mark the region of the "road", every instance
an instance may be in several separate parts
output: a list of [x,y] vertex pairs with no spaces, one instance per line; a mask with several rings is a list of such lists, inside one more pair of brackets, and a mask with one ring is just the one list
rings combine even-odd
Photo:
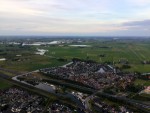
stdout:
[[144,109],[150,109],[150,105],[148,104],[143,103],[140,101],[135,100],[126,98],[127,97],[121,97],[113,95],[107,94],[102,92],[102,90],[100,90],[91,95],[86,98],[84,104],[85,102],[85,108],[88,112],[89,113],[93,113],[91,109],[90,110],[90,106],[89,101],[93,99],[93,98],[97,96],[97,94],[99,94],[106,97],[107,98],[111,98],[122,101],[126,102],[126,104],[129,104],[138,108],[142,109],[146,112],[148,113],[148,111]]
[[[125,97],[121,97],[113,95],[107,94],[102,92],[102,90],[98,91],[97,91],[85,99],[84,103],[83,101],[86,110],[87,112],[88,113],[92,113],[92,109],[91,111],[89,101],[93,99],[93,97],[94,97],[98,94],[99,94],[107,98],[111,98],[126,102],[126,104],[129,104],[138,108],[143,109],[150,109],[150,105],[143,103],[140,101],[135,100],[126,98]],[[19,75],[12,78],[13,80],[21,82],[16,78],[23,75],[26,75],[24,74],[20,74],[22,75]],[[6,79],[10,78],[10,77],[4,74],[0,74],[1,77]],[[25,74],[30,74],[35,73],[33,72],[38,72],[38,70],[33,71],[28,73]],[[8,69],[2,69],[6,71]],[[83,107],[80,109],[85,109]],[[78,86],[76,85],[75,85],[76,88]],[[75,86],[73,84],[71,84],[71,85]]]
[[121,101],[127,104],[135,107],[139,109],[141,109],[147,113],[150,113],[145,109],[150,109],[150,105],[144,103],[140,101],[135,100],[126,98],[127,97],[121,97],[113,95],[108,94],[101,92],[99,92],[97,93],[107,98],[113,98],[113,99]]
[[[85,112],[81,112],[85,110],[85,108],[81,101],[78,99],[76,99],[78,98],[70,95],[69,94],[69,93],[65,95],[51,92],[49,92],[59,97],[62,97],[70,99],[74,101],[80,110],[80,112],[84,113]],[[16,81],[29,86],[31,87],[38,88],[24,81],[21,81],[16,78],[18,77],[22,77],[20,76],[31,74],[35,72],[39,72],[39,70],[34,70],[36,71],[29,72],[24,74],[18,75],[14,77],[12,77],[12,80]],[[77,87],[77,85],[69,84],[70,83],[67,84],[66,82],[67,85],[74,85],[72,86]],[[47,91],[47,90],[42,89],[42,90]],[[64,83],[64,84],[65,84],[65,83]]]
[[91,95],[86,98],[84,102],[85,104],[85,108],[88,112],[89,113],[93,113],[91,109],[90,110],[90,105],[89,101],[93,99],[96,95],[97,93],[102,92],[102,90],[98,90],[100,91],[97,91]]

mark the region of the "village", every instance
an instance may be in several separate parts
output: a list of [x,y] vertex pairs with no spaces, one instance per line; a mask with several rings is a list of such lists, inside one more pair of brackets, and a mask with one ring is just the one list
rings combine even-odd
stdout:
[[150,15],[150,0],[0,0],[0,113],[150,113]]
[[93,101],[92,105],[94,106],[92,107],[95,107],[97,111],[104,113],[106,112],[117,113],[132,113],[134,112],[130,110],[124,106],[120,106],[118,107],[111,105],[110,105],[98,98],[94,98]]
[[46,107],[47,98],[45,98],[41,96],[34,94],[32,94],[27,91],[21,90],[23,89],[15,88],[11,88],[9,89],[4,91],[0,91],[0,112],[3,113],[43,113],[41,112],[48,113],[72,113],[72,110],[68,107],[60,103],[55,103],[57,102],[52,103],[51,105],[46,108],[45,105]]
[[[111,57],[110,54],[102,52],[97,53],[94,49],[98,46],[87,43],[76,43],[79,41],[77,40],[69,42],[66,41],[65,43],[61,42],[57,43],[49,43],[50,41],[45,44],[44,45],[44,41],[39,43],[41,41],[19,43],[9,43],[6,47],[10,52],[9,54],[4,54],[0,59],[1,63],[0,72],[1,72],[0,77],[5,80],[11,82],[12,86],[4,90],[0,90],[1,94],[0,103],[0,112],[5,113],[72,113],[97,113],[101,112],[122,113],[145,112],[149,109],[149,104],[143,101],[148,101],[150,91],[148,82],[149,78],[149,72],[147,71],[142,72],[134,71],[129,70],[134,68],[132,62],[127,58],[122,58],[118,57],[115,61],[109,61],[106,57]],[[99,49],[112,49],[112,45],[107,47],[103,45],[104,46],[99,46]],[[18,47],[17,52],[13,52],[10,48],[15,48]],[[145,66],[149,66],[149,64],[141,64],[141,60],[139,60],[139,64]],[[15,56],[12,58],[10,54],[11,52]],[[67,54],[71,51],[76,51],[73,53]],[[5,45],[3,44],[0,46],[5,47]],[[95,51],[93,55],[91,51]],[[90,52],[86,52],[90,50]]]
[[116,73],[116,69],[109,65],[98,64],[98,63],[93,62],[77,61],[73,61],[72,63],[64,67],[55,67],[43,69],[40,69],[40,73],[41,72],[48,75],[46,76],[53,76],[64,79],[68,79],[70,80],[79,82],[93,88],[97,90],[104,89],[107,87],[111,87],[111,86],[120,88],[124,89],[133,82],[134,78],[134,75],[132,74],[127,74],[117,75]]

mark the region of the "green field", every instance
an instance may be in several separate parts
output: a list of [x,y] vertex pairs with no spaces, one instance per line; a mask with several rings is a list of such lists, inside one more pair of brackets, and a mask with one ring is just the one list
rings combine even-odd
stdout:
[[[19,71],[23,72],[24,71],[29,71],[33,70],[47,67],[63,65],[64,64],[71,61],[71,59],[75,57],[77,58],[94,60],[101,63],[108,62],[109,62],[113,64],[114,61],[114,65],[120,67],[122,66],[122,64],[118,64],[119,60],[123,59],[128,60],[129,64],[131,68],[123,70],[123,71],[127,71],[150,72],[150,65],[146,64],[147,65],[144,65],[140,62],[145,60],[148,61],[150,60],[150,41],[137,42],[137,41],[120,40],[118,41],[91,41],[80,43],[83,44],[91,45],[91,47],[84,48],[78,47],[71,47],[66,44],[67,45],[61,46],[38,46],[40,47],[33,46],[27,47],[29,46],[22,47],[18,45],[9,46],[7,45],[0,45],[0,57],[2,58],[6,58],[9,60],[5,61],[0,61],[0,65],[1,67]],[[36,55],[33,53],[37,50],[35,49],[38,48],[49,50],[46,54],[45,56]],[[63,58],[68,60],[65,62],[61,62],[56,59],[59,58]],[[101,57],[98,55],[102,55],[103,53],[106,57]],[[18,58],[16,55],[21,54],[22,56]]]
[[150,86],[150,81],[148,80],[137,79],[134,81],[134,85],[141,85],[146,86]]
[[[14,46],[0,45],[0,54],[1,58],[5,58],[8,60],[4,61],[0,61],[0,67],[9,69],[18,71],[19,72],[23,72],[30,71],[42,68],[54,66],[59,66],[64,64],[68,62],[60,62],[54,58],[49,58],[51,57],[45,56],[35,55],[34,53],[36,52],[36,48],[40,48],[38,47],[31,47],[25,46],[27,47],[21,47],[16,45]],[[21,57],[17,57],[16,55],[22,55]]]
[[[93,46],[88,48],[72,47],[67,47],[69,46],[61,47],[54,47],[44,48],[49,50],[50,51],[46,54],[48,55],[58,57],[62,56],[63,58],[70,59],[70,60],[74,57],[85,59],[89,58],[87,59],[95,60],[95,61],[104,63],[105,62],[115,62],[116,67],[121,65],[117,63],[120,59],[124,59],[128,60],[131,67],[130,69],[124,70],[125,71],[131,71],[146,72],[150,72],[150,65],[145,65],[141,64],[141,61],[148,60],[146,61],[150,60],[150,53],[149,51],[150,47],[149,43],[143,42],[142,44],[137,42],[136,43],[122,42],[98,42],[100,43],[95,42],[93,43],[82,43],[84,44],[88,44]],[[98,56],[102,54],[105,54],[105,57],[100,57]],[[101,48],[103,47],[110,47],[108,48]],[[53,54],[54,53],[56,54]]]
[[11,87],[12,85],[10,82],[1,78],[0,79],[0,89],[5,89]]

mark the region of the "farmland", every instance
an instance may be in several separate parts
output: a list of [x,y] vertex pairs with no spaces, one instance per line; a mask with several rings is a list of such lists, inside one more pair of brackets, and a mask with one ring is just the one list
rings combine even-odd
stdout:
[[[113,64],[118,67],[122,67],[123,63],[119,63],[119,61],[127,61],[131,68],[123,69],[123,71],[138,72],[147,73],[145,72],[150,72],[150,65],[148,64],[143,64],[140,62],[145,61],[149,61],[150,59],[150,51],[149,53],[150,46],[150,42],[147,38],[141,42],[142,41],[130,40],[113,40],[113,42],[110,38],[110,40],[90,40],[78,43],[72,43],[74,44],[91,45],[88,47],[84,47],[68,46],[72,44],[68,44],[59,45],[39,46],[23,46],[23,47],[19,45],[8,45],[6,44],[0,45],[0,56],[1,58],[5,58],[8,60],[4,61],[0,61],[0,67],[16,70],[23,72],[30,71],[42,68],[54,66],[59,66],[71,61],[72,58],[88,59],[103,63],[108,63]],[[33,54],[35,53],[37,48],[41,49],[45,49],[49,51],[43,56]],[[60,58],[62,59],[66,59],[65,61],[61,61],[57,60]],[[20,56],[15,56],[17,55],[22,55]]]
[[[20,87],[47,97],[51,100],[58,100],[59,96],[64,97],[60,100],[66,103],[72,103],[72,107],[78,108],[89,111],[90,107],[89,102],[94,99],[90,98],[95,95],[100,94],[99,97],[103,96],[111,102],[101,103],[100,99],[98,102],[104,106],[110,103],[113,103],[118,107],[119,103],[114,102],[117,100],[130,103],[133,108],[128,107],[122,106],[125,110],[131,109],[136,111],[139,106],[142,107],[142,110],[147,110],[147,105],[144,103],[148,103],[149,99],[149,94],[142,93],[143,89],[149,86],[149,82],[147,73],[150,73],[150,53],[149,51],[150,47],[149,42],[150,44],[150,39],[144,39],[140,41],[136,41],[135,39],[122,39],[118,40],[110,39],[83,39],[79,41],[78,39],[56,39],[59,41],[51,40],[54,42],[60,42],[55,44],[47,44],[51,41],[43,40],[32,39],[32,41],[27,40],[21,41],[17,44],[8,41],[0,43],[0,89],[5,90],[9,90],[10,87]],[[77,100],[72,98],[75,96],[81,99],[81,103]],[[132,101],[127,99],[134,99],[139,101]],[[84,106],[88,108],[81,108],[83,102]],[[146,102],[138,105],[139,102]],[[125,95],[127,98],[123,99]],[[48,100],[47,105],[50,104]],[[69,63],[69,65],[63,65]],[[100,88],[102,92],[99,92]],[[70,97],[67,95],[73,95]],[[77,104],[79,102],[81,106]],[[67,42],[62,42],[65,40]],[[137,74],[132,73],[136,72]],[[123,98],[118,97],[122,96]],[[110,104],[110,108],[112,105]],[[137,104],[137,106],[133,105]]]

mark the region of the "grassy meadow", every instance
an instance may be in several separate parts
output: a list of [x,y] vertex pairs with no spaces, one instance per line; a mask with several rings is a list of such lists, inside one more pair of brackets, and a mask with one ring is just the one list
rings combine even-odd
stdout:
[[6,89],[12,86],[12,84],[8,81],[4,79],[0,78],[0,89]]
[[[84,47],[86,48],[78,47],[71,47],[67,44],[62,46],[57,45],[49,46],[25,46],[23,47],[19,45],[0,45],[0,58],[5,58],[8,60],[4,61],[0,61],[0,67],[6,68],[22,72],[30,71],[42,68],[54,66],[59,66],[71,61],[71,59],[75,57],[77,58],[94,60],[102,63],[107,62],[114,63],[115,66],[120,66],[123,64],[118,64],[119,60],[126,60],[128,61],[131,68],[123,70],[124,71],[130,71],[135,72],[133,71],[144,72],[150,72],[150,65],[148,64],[143,64],[140,62],[145,60],[148,61],[150,60],[150,41],[136,42],[138,41],[93,41],[89,42],[83,42],[80,44],[89,45],[92,47]],[[45,49],[49,51],[43,56],[33,54],[35,53],[37,48],[41,49]],[[68,60],[63,62],[58,60],[58,58],[59,58],[67,59]],[[104,57],[100,57],[100,55],[105,55]],[[15,55],[23,55],[19,57]]]

